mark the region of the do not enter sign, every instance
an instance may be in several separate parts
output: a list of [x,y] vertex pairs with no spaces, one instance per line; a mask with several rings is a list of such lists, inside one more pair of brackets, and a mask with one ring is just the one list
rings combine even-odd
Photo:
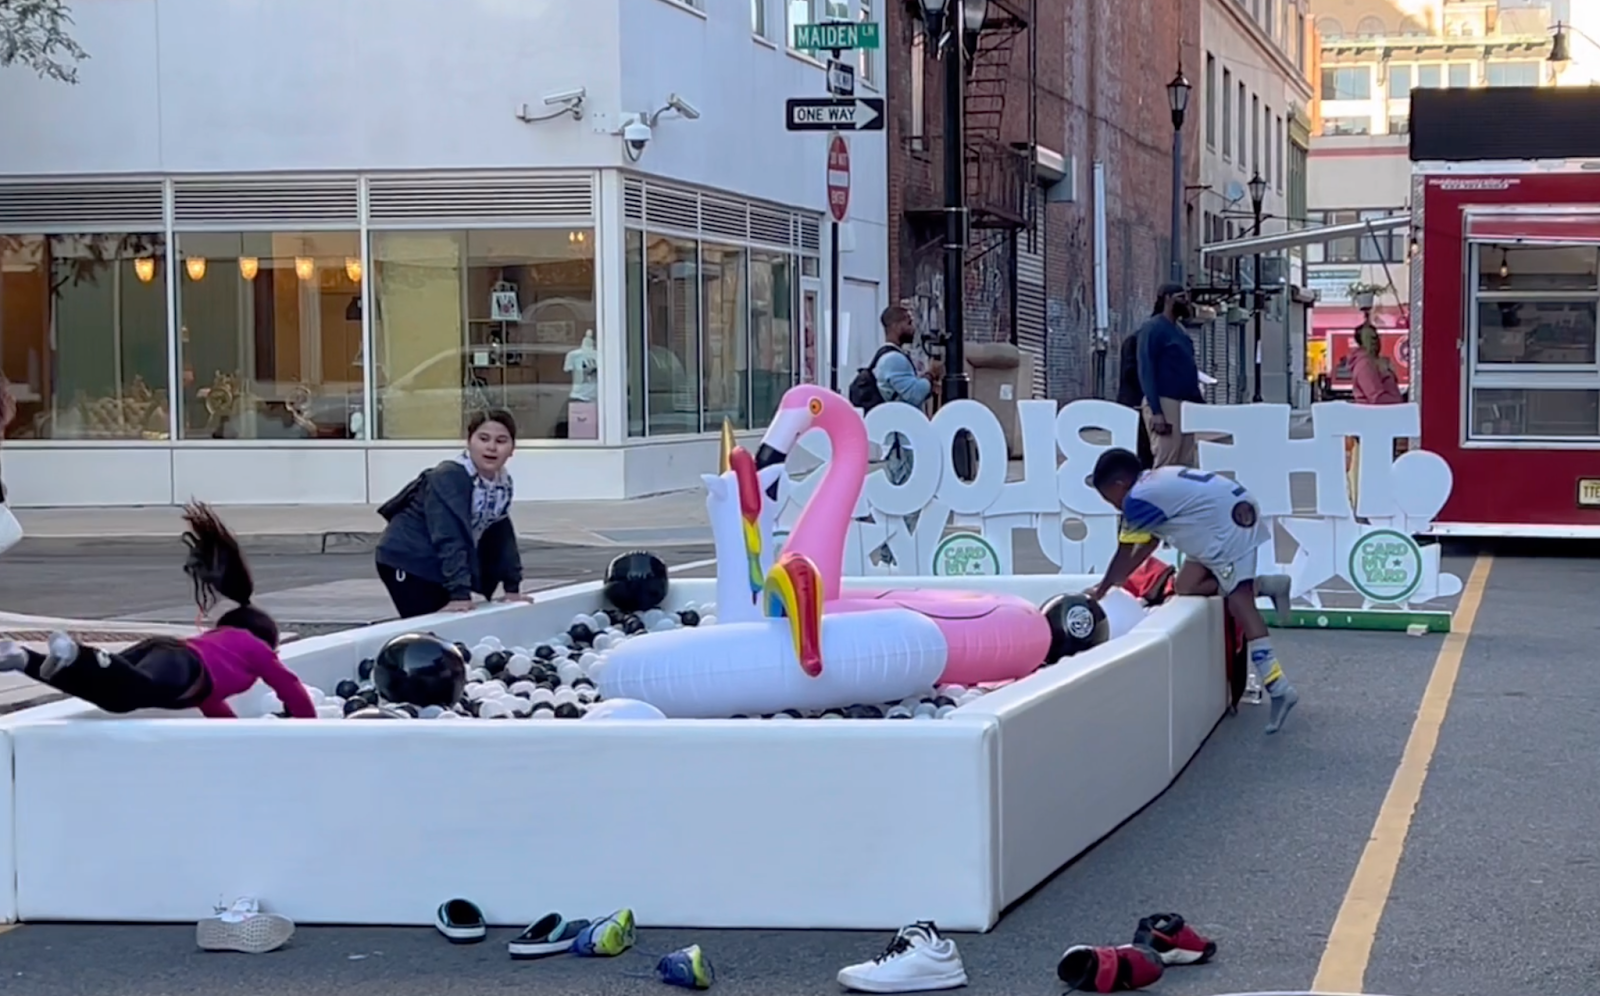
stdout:
[[834,222],[843,222],[847,215],[850,197],[850,162],[848,146],[843,136],[835,135],[830,138],[828,150],[827,179],[827,192],[830,212]]

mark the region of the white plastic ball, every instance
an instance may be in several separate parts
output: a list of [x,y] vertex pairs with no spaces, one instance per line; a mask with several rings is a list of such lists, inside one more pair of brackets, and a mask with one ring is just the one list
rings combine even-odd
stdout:
[[487,719],[507,718],[512,714],[510,707],[498,700],[486,700],[480,706],[478,713],[480,718]]
[[717,606],[715,602],[708,602],[696,609],[702,617],[709,615],[715,616]]
[[717,625],[717,618],[715,614],[709,614],[707,615],[702,615],[699,624],[701,627]]
[[577,659],[577,666],[584,668],[589,667],[596,663],[600,660],[600,655],[592,651],[586,651]]
[[531,658],[519,653],[512,655],[506,667],[506,672],[514,677],[523,677],[530,673],[532,666]]
[[475,683],[480,683],[487,682],[491,677],[488,671],[483,668],[473,668],[468,671],[467,676],[467,681]]
[[487,636],[482,639],[482,644],[488,646],[491,652],[495,651],[499,651],[504,649],[502,642],[498,638],[491,636]]
[[480,662],[485,657],[495,650],[487,642],[480,642],[471,648],[473,662]]
[[602,612],[596,612],[588,617],[587,622],[592,631],[597,633],[602,632],[611,625],[609,616]]
[[584,668],[579,664],[569,662],[561,665],[558,669],[558,675],[563,684],[569,684],[576,679],[584,676]]
[[446,711],[442,706],[436,705],[431,705],[419,709],[418,719],[432,719],[436,718],[441,714]]
[[587,720],[631,720],[666,719],[665,715],[657,708],[643,701],[628,699],[614,699],[594,704],[588,709],[582,719]]
[[940,693],[953,699],[957,699],[966,694],[968,690],[965,686],[959,685],[948,685],[939,689]]
[[548,689],[542,688],[536,688],[530,698],[534,708],[545,707],[554,709],[554,693]]
[[913,718],[931,718],[937,713],[937,707],[927,703],[921,703],[913,711]]
[[553,648],[572,647],[572,642],[570,636],[565,632],[560,632],[551,637],[549,643]]
[[313,706],[321,706],[326,700],[326,694],[319,688],[307,685],[303,686],[307,695]]
[[957,706],[951,705],[947,705],[936,708],[935,717],[942,719],[947,717],[956,710]]
[[780,712],[769,717],[774,720],[792,720],[794,717],[786,713]]
[[553,694],[553,701],[557,704],[577,704],[577,695],[575,690],[566,686],[564,686],[555,690]]
[[660,619],[648,626],[648,631],[657,633],[670,631],[675,628],[673,621],[664,619]]
[[551,720],[555,718],[553,710],[546,708],[536,708],[531,714],[531,718],[535,720]]
[[527,717],[533,710],[533,705],[529,700],[518,696],[512,696],[502,702],[507,706],[513,715],[519,717]]
[[317,706],[316,712],[319,719],[339,719],[343,717],[343,710],[342,705],[337,706],[326,703]]
[[536,693],[539,687],[536,683],[526,680],[522,680],[514,683],[509,687],[508,691],[514,695],[524,696]]
[[601,633],[594,638],[593,646],[596,651],[601,651],[609,649],[613,646],[613,638],[607,633]]
[[462,718],[458,713],[452,710],[444,710],[433,718],[440,720],[457,720]]

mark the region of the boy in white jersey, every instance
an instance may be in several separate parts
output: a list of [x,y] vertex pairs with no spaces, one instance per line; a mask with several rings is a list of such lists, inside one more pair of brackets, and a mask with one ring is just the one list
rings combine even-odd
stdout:
[[1185,556],[1173,585],[1177,595],[1220,595],[1247,642],[1250,664],[1270,696],[1271,710],[1266,733],[1276,733],[1299,698],[1296,690],[1288,683],[1270,645],[1268,628],[1256,605],[1257,593],[1272,599],[1280,619],[1289,619],[1289,577],[1282,575],[1256,577],[1257,549],[1272,536],[1248,490],[1221,475],[1171,465],[1144,472],[1137,456],[1128,450],[1110,449],[1099,458],[1091,480],[1098,493],[1122,513],[1120,543],[1103,580],[1091,593],[1098,601],[1110,588],[1121,585],[1163,540]]

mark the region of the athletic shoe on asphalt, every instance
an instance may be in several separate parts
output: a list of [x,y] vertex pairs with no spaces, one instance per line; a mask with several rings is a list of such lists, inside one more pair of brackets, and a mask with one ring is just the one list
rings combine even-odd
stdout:
[[1207,962],[1215,955],[1217,947],[1214,942],[1195,931],[1180,915],[1173,913],[1160,913],[1141,919],[1134,937],[1134,944],[1147,946],[1154,951],[1165,965],[1192,965]]
[[578,936],[591,922],[586,920],[567,921],[558,913],[550,913],[534,923],[507,944],[510,957],[517,960],[531,960],[571,951]]
[[1255,589],[1257,595],[1269,598],[1273,604],[1277,624],[1281,627],[1288,627],[1292,619],[1291,579],[1287,574],[1263,575],[1256,580]]
[[206,951],[227,951],[251,954],[259,954],[274,951],[288,942],[295,930],[295,924],[285,916],[261,912],[257,901],[249,898],[241,898],[228,907],[218,907],[214,916],[197,921],[196,942],[198,947]]
[[26,650],[12,640],[0,640],[0,672],[17,671],[23,671],[28,661]]
[[1164,972],[1164,965],[1159,955],[1149,947],[1139,944],[1131,944],[1115,947],[1075,946],[1066,950],[1058,964],[1058,977],[1073,991],[1108,993],[1135,990],[1149,986],[1160,980]]
[[697,944],[664,955],[657,963],[656,972],[661,981],[671,985],[693,989],[709,989],[715,981],[715,973],[709,960]]
[[902,993],[951,989],[967,985],[968,977],[954,941],[942,936],[932,921],[922,921],[901,928],[882,953],[869,961],[845,967],[838,974],[838,983],[847,989],[867,993]]
[[481,910],[474,904],[464,899],[450,899],[439,906],[436,912],[436,927],[452,944],[468,944],[482,942],[487,936],[487,925]]
[[575,955],[590,957],[614,957],[630,949],[635,943],[636,929],[634,915],[631,909],[624,908],[588,925],[578,932],[571,949]]
[[[1270,694],[1271,713],[1264,731],[1268,734],[1274,734],[1280,730],[1287,716],[1297,703],[1299,698],[1297,690],[1292,686],[1280,688],[1275,687],[1269,690]],[[1284,680],[1279,678],[1280,683]]]

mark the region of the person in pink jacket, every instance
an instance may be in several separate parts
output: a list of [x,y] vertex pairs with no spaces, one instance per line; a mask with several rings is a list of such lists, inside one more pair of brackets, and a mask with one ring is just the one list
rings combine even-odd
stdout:
[[187,557],[184,569],[193,582],[197,606],[205,614],[223,597],[237,604],[220,617],[215,628],[191,638],[153,637],[117,653],[76,643],[66,632],[56,632],[48,639],[48,653],[41,654],[9,641],[0,641],[0,671],[18,671],[111,713],[124,714],[143,709],[197,709],[208,718],[234,718],[227,700],[263,681],[278,695],[290,717],[314,719],[317,713],[303,684],[278,658],[279,628],[270,615],[250,604],[254,594],[254,581],[236,538],[206,505],[195,503],[185,508]]
[[1379,331],[1369,322],[1365,322],[1356,331],[1357,350],[1351,356],[1353,399],[1357,404],[1399,404],[1403,402],[1395,371],[1390,361],[1381,355]]

